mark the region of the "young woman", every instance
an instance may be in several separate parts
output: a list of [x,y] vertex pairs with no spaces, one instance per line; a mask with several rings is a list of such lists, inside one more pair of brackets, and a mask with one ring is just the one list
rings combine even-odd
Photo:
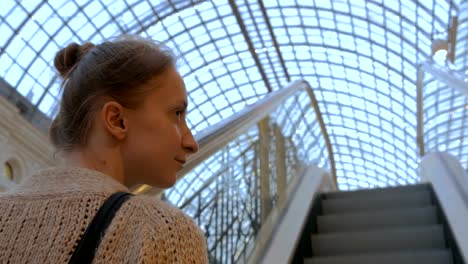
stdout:
[[[73,43],[57,53],[54,62],[56,68],[63,78],[63,92],[59,114],[52,123],[50,130],[50,139],[63,157],[65,165],[39,171],[24,181],[16,188],[0,196],[0,258],[2,263],[67,263],[82,245],[87,230],[100,208],[111,195],[117,192],[129,192],[129,187],[139,184],[147,184],[162,188],[172,187],[176,180],[176,173],[183,167],[188,155],[196,153],[198,146],[186,123],[187,95],[183,81],[175,66],[175,58],[169,49],[160,44],[135,37],[126,37],[96,45],[89,43],[81,45]],[[157,199],[145,196],[134,196],[127,199],[115,213],[93,253],[93,263],[208,263],[205,238],[193,221],[179,210]]]

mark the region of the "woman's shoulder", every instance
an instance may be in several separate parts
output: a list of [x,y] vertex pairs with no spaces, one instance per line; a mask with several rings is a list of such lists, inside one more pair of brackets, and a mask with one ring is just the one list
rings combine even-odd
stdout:
[[128,205],[126,214],[133,218],[132,222],[144,223],[150,228],[152,232],[160,233],[173,232],[183,235],[185,238],[199,240],[205,240],[205,236],[200,228],[191,217],[178,208],[158,198],[147,196],[138,195],[133,197],[127,201]]
[[195,224],[194,220],[179,209],[172,205],[157,198],[146,196],[134,196],[125,203],[123,212],[126,216],[121,218],[125,218],[131,228],[131,233],[135,236],[135,226],[139,227],[137,232],[142,233],[141,237],[145,237],[153,247],[147,254],[155,254],[155,259],[167,259],[169,263],[179,262],[188,263],[207,263],[207,256],[206,239],[201,229]]
[[158,198],[148,196],[140,195],[133,196],[128,202],[128,210],[135,210],[148,216],[148,220],[156,220],[162,218],[174,221],[174,220],[187,221],[193,222],[193,219],[191,218],[178,208]]

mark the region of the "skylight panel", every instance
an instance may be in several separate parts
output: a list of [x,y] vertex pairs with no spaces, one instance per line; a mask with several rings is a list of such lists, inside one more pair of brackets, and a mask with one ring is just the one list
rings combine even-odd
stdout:
[[[14,6],[10,11],[5,14],[4,19],[6,18],[7,19],[7,23],[13,28],[18,28],[23,22],[27,17],[27,13],[19,6]],[[3,2],[2,4],[2,9],[3,7]]]

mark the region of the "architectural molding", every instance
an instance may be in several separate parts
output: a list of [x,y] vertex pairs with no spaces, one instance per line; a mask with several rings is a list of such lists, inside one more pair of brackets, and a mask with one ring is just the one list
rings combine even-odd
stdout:
[[[54,148],[49,142],[47,135],[40,131],[21,115],[19,109],[12,105],[7,99],[0,97],[0,163],[2,167],[0,171],[0,190],[5,190],[10,188],[35,171],[42,168],[57,165],[53,157],[54,152]],[[12,182],[7,179],[4,167],[7,161],[12,165],[14,173],[14,181]]]

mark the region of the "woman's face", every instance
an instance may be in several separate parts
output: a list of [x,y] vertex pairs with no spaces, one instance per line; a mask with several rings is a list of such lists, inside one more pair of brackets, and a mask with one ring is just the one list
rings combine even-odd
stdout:
[[123,155],[126,181],[132,184],[147,184],[161,188],[165,188],[173,186],[176,180],[176,173],[183,167],[188,155],[194,153],[198,150],[198,146],[186,122],[187,95],[183,80],[175,68],[171,67],[148,83],[147,85],[154,87],[147,95],[142,105],[135,110],[129,110],[128,121],[128,134],[123,146]]

